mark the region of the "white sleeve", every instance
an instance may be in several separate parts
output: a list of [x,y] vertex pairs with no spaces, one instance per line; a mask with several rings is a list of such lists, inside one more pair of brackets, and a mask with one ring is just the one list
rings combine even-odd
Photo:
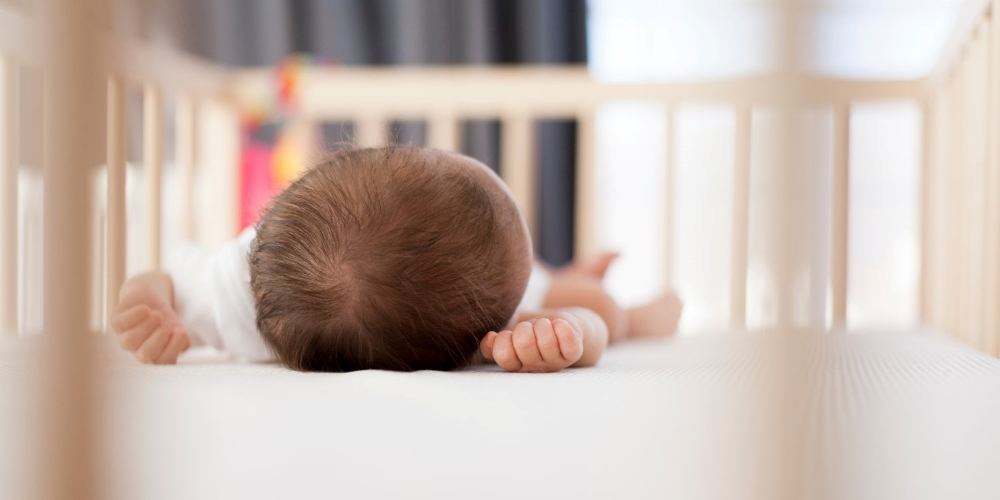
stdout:
[[248,228],[236,239],[211,252],[192,243],[180,243],[167,256],[165,270],[173,280],[174,303],[181,320],[190,333],[193,345],[208,345],[232,354],[236,358],[248,361],[272,361],[274,357],[257,331],[255,307],[250,284],[249,264],[247,259],[250,247],[256,235],[253,228]]
[[551,275],[544,267],[537,262],[533,262],[533,267],[526,290],[515,315],[515,319],[521,312],[528,311],[538,311],[543,308],[545,301],[551,287]]

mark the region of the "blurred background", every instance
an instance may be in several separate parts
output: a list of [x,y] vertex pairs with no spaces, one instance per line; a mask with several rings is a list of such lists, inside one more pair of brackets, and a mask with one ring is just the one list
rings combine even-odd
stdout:
[[[174,48],[224,65],[249,67],[348,66],[532,64],[547,65],[585,65],[597,79],[619,82],[706,80],[764,73],[774,68],[775,20],[765,1],[747,0],[155,0],[141,2],[117,0],[113,9],[115,29],[124,36]],[[626,305],[642,304],[670,286],[677,289],[686,303],[681,332],[691,334],[728,325],[729,275],[730,250],[734,116],[732,107],[708,102],[685,102],[674,109],[673,150],[666,151],[667,122],[662,105],[645,102],[614,102],[600,108],[596,125],[601,247],[623,253],[607,279],[612,292]],[[918,318],[921,109],[913,102],[855,103],[851,120],[849,323],[853,326],[914,324]],[[929,73],[961,8],[962,0],[820,0],[808,4],[800,24],[811,44],[807,69],[821,75],[869,79],[909,79]],[[536,251],[540,259],[556,267],[573,260],[575,124],[571,121],[540,121],[536,123],[537,189]],[[768,236],[766,159],[754,153],[748,285],[748,328],[767,324],[773,314],[772,288],[763,257]],[[279,103],[244,122],[242,177],[254,179],[254,172],[273,170],[287,135]],[[808,308],[829,319],[829,210],[809,214],[818,266],[801,273]],[[816,108],[802,117],[803,126],[816,131],[809,165],[816,165],[814,182],[829,187],[832,110]],[[496,169],[499,165],[499,122],[476,120],[462,124],[461,150]],[[353,139],[353,123],[322,123],[306,154]],[[394,122],[386,133],[391,142],[425,144],[426,122]],[[29,288],[38,280],[24,279],[22,325],[40,324],[40,291]],[[269,185],[259,189],[244,185],[242,225],[251,224],[263,199],[276,188]],[[664,283],[664,204],[672,205],[673,283]],[[40,175],[22,174],[22,211],[40,208]],[[130,231],[129,273],[144,268],[139,231]],[[129,148],[130,177],[141,178],[142,139],[134,136]],[[662,191],[666,154],[674,155],[675,175],[671,200]],[[133,91],[129,104],[129,123],[142,123],[142,95]],[[767,110],[754,110],[755,130],[767,131]],[[41,273],[40,261],[19,266],[26,275]],[[173,150],[167,147],[165,168],[169,190]],[[31,163],[39,143],[24,146],[25,163]],[[25,245],[38,244],[40,237],[23,228]],[[130,218],[140,220],[142,207],[130,201]],[[6,0],[14,8],[26,2]],[[755,134],[755,146],[767,133]]]

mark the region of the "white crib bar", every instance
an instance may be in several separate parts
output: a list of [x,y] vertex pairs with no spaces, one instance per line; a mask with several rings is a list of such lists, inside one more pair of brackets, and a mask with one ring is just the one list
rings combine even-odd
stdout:
[[535,216],[535,178],[536,180],[534,137],[534,122],[529,116],[521,114],[504,116],[501,120],[501,135],[500,174],[510,190],[528,225],[529,229],[534,237],[537,224]]
[[674,216],[674,185],[675,165],[674,136],[676,124],[676,116],[674,110],[675,104],[667,101],[665,110],[664,161],[663,210],[663,283],[666,290],[671,290],[674,285],[674,259],[673,246]]
[[460,148],[460,121],[450,114],[441,114],[433,116],[429,121],[428,126],[429,127],[428,142],[429,146],[440,150],[449,151],[458,151]]
[[986,286],[984,275],[986,257],[983,251],[985,243],[985,201],[987,139],[985,130],[988,125],[987,105],[989,97],[981,93],[988,88],[985,84],[988,76],[986,48],[988,44],[986,37],[987,25],[984,17],[977,30],[970,49],[968,82],[969,92],[967,114],[969,137],[968,178],[966,182],[968,211],[969,237],[966,248],[965,268],[969,279],[969,300],[963,316],[968,316],[968,330],[971,344],[981,350],[985,345],[983,325],[985,319],[984,294]]
[[997,19],[1000,15],[1000,0],[992,0],[991,19],[987,29],[988,49],[987,63],[989,70],[987,89],[988,124],[987,135],[988,139],[986,189],[986,232],[985,249],[986,261],[984,270],[987,284],[984,293],[985,312],[984,329],[986,335],[984,351],[995,356],[1000,356],[1000,136],[1000,58],[1000,34]]
[[834,327],[845,327],[847,319],[849,233],[849,197],[850,120],[850,104],[834,105],[833,140],[833,177],[832,244],[831,277],[832,299],[832,319]]
[[88,24],[95,12],[103,12],[107,4],[100,0],[52,0],[41,10],[46,56],[43,107],[44,134],[43,171],[43,256],[42,301],[44,334],[40,344],[46,347],[42,389],[38,394],[32,426],[40,439],[30,461],[37,476],[37,498],[77,498],[82,500],[99,498],[102,490],[98,440],[99,380],[95,373],[93,347],[89,330],[93,288],[91,284],[91,180],[96,165],[102,161],[99,142],[107,75],[102,66],[105,52],[98,26]]
[[[966,46],[959,68],[958,84],[960,88],[959,108],[957,119],[959,123],[959,139],[956,145],[959,159],[955,169],[956,180],[955,187],[955,197],[957,209],[955,221],[962,221],[967,217],[969,210],[968,185],[971,150],[968,146],[969,137],[972,133],[968,126],[969,102],[971,98],[969,84],[969,47]],[[954,256],[954,264],[957,275],[958,291],[954,314],[955,328],[960,338],[967,343],[971,343],[969,330],[970,318],[965,314],[970,298],[970,277],[966,267],[970,229],[967,224],[958,224],[958,236]]]
[[18,186],[19,152],[18,114],[19,110],[19,66],[17,60],[9,55],[2,55],[0,59],[0,336],[18,334],[17,314],[18,310]]
[[161,231],[162,209],[162,97],[159,89],[154,84],[146,84],[144,91],[144,109],[143,113],[144,121],[143,135],[144,141],[144,165],[146,177],[147,225],[147,235],[149,264],[152,269],[159,269],[161,264]]
[[922,102],[921,161],[920,228],[921,268],[919,287],[919,313],[921,321],[934,326],[939,320],[936,310],[936,289],[940,284],[937,278],[939,270],[937,250],[934,242],[941,236],[937,232],[937,208],[940,204],[937,186],[939,182],[937,154],[940,148],[937,123],[939,111],[936,96],[932,95]]
[[979,98],[974,95],[972,81],[975,58],[975,51],[977,28],[965,51],[962,64],[961,77],[963,92],[961,113],[962,129],[962,141],[959,145],[962,151],[962,160],[959,166],[959,188],[960,212],[956,221],[964,221],[960,228],[957,264],[961,289],[957,315],[960,335],[968,345],[975,345],[975,316],[973,303],[976,298],[974,269],[972,269],[972,246],[976,230],[974,218],[975,207],[972,198],[974,194],[971,183],[974,178],[974,162],[975,152],[972,146],[976,132],[973,127],[972,111],[972,101]]
[[594,254],[596,250],[595,183],[596,179],[595,158],[596,139],[595,134],[595,109],[587,109],[579,112],[576,117],[577,128],[576,141],[576,168],[574,242],[574,258],[585,258]]
[[[961,143],[960,114],[962,91],[957,67],[949,78],[948,87],[948,114],[945,118],[947,131],[945,135],[948,145],[944,166],[946,191],[943,205],[939,208],[945,213],[945,221],[957,221],[960,216],[960,193],[958,189],[960,182]],[[959,260],[957,251],[960,228],[958,224],[946,222],[944,226],[945,255],[943,260],[945,267],[943,289],[944,287],[941,328],[957,337],[957,309],[959,302],[959,280],[957,264]]]
[[375,115],[364,115],[354,120],[356,143],[359,147],[374,147],[386,144],[387,122],[383,117]]
[[175,154],[179,177],[179,199],[180,223],[179,232],[182,239],[191,241],[194,237],[193,204],[194,172],[196,161],[196,106],[193,96],[182,93],[176,96],[175,127]]
[[744,328],[746,324],[747,279],[749,232],[750,189],[752,106],[740,105],[735,108],[735,128],[733,184],[730,298],[730,323],[737,328]]
[[107,198],[105,235],[106,239],[104,305],[107,320],[117,306],[119,290],[125,279],[126,261],[126,168],[125,164],[127,137],[126,120],[125,81],[117,76],[112,76],[108,79],[107,94]]

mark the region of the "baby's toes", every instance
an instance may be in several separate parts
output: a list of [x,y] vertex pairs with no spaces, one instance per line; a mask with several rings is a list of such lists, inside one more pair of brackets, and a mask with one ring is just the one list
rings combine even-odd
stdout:
[[561,354],[568,364],[572,364],[579,360],[583,353],[583,345],[582,332],[575,329],[566,321],[562,319],[556,319],[552,324],[558,341]]

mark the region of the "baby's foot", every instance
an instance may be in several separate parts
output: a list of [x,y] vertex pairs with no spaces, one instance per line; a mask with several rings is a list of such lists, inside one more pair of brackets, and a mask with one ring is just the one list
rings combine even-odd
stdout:
[[581,327],[561,317],[553,318],[544,317],[518,323],[513,329],[499,332],[489,332],[480,345],[482,354],[488,359],[494,360],[500,367],[509,372],[554,372],[570,366],[579,360],[583,353],[583,333]]
[[650,303],[627,311],[629,319],[629,326],[628,337],[633,338],[664,337],[676,332],[679,320],[683,309],[683,305],[676,293],[671,291]]

